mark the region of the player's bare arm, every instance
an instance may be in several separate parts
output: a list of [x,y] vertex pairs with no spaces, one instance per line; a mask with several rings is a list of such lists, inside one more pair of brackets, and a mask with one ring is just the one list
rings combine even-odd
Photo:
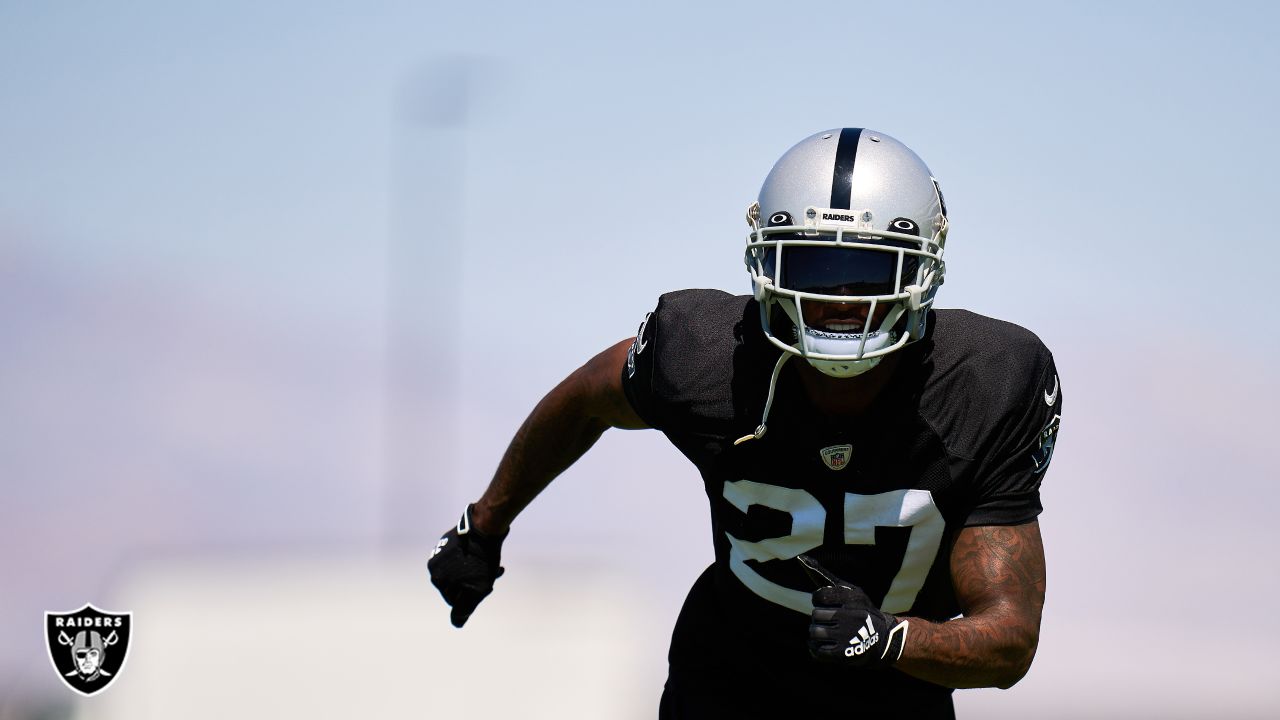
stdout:
[[631,340],[626,340],[607,348],[565,379],[540,401],[512,439],[488,488],[477,503],[468,506],[458,523],[441,537],[428,564],[432,581],[451,607],[451,623],[461,628],[482,600],[492,592],[495,581],[503,574],[500,551],[512,521],[553,479],[585,453],[608,427],[642,428],[646,427],[631,407],[620,382]]
[[959,533],[951,553],[951,571],[956,595],[965,616],[940,624],[909,617],[909,632],[897,668],[910,675],[949,687],[1011,687],[1027,673],[1037,647],[1046,587],[1046,574],[1043,547],[1038,521],[1016,526],[967,527]]
[[472,521],[477,529],[490,534],[504,534],[511,522],[552,480],[582,456],[609,427],[639,429],[647,427],[632,408],[622,388],[621,374],[632,339],[626,339],[604,350],[566,378],[538,403],[513,437],[488,487],[473,508]]

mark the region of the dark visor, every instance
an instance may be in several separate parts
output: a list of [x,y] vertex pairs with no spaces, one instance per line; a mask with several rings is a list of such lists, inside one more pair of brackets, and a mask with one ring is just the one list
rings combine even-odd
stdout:
[[[894,276],[899,258],[897,252],[833,246],[832,247],[812,246],[783,246],[782,277],[775,277],[776,285],[787,290],[830,295],[880,296],[895,294]],[[919,259],[916,255],[905,254],[903,258],[902,273],[898,290],[915,282]],[[764,273],[774,278],[775,253],[772,248],[762,248]],[[871,242],[892,247],[914,248],[913,243],[886,239],[877,239]]]

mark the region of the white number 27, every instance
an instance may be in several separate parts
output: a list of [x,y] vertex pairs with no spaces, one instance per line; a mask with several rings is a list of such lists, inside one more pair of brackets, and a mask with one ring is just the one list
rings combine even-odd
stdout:
[[[912,606],[926,579],[942,540],[945,524],[929,490],[901,489],[872,495],[846,494],[844,502],[844,540],[846,544],[874,545],[876,527],[910,527],[911,531],[902,563],[881,605],[882,610],[889,613],[903,613]],[[741,540],[726,532],[731,547],[729,561],[732,572],[751,590],[767,600],[808,615],[812,610],[811,593],[785,587],[764,578],[746,564],[747,560],[763,561],[792,558],[822,545],[826,511],[814,496],[804,490],[780,487],[746,480],[724,483],[724,498],[745,514],[751,505],[759,505],[789,513],[792,519],[792,530],[789,535],[752,542]]]

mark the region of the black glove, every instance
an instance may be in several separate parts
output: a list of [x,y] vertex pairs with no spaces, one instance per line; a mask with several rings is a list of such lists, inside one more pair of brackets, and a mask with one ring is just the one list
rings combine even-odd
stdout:
[[483,534],[471,526],[472,505],[468,505],[457,526],[447,531],[438,542],[428,563],[431,581],[452,608],[450,620],[455,627],[461,628],[481,601],[492,591],[495,580],[505,572],[499,564],[501,545],[507,533],[497,536]]
[[814,593],[808,644],[810,653],[815,659],[861,667],[889,667],[899,659],[905,645],[909,623],[879,610],[863,590],[833,575],[810,557],[803,554],[797,557],[816,584],[823,585]]

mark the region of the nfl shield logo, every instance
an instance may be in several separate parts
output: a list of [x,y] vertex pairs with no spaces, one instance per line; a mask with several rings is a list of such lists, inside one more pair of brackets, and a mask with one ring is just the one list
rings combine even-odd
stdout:
[[79,610],[63,613],[45,612],[46,638],[51,662],[58,675],[69,688],[82,695],[89,696],[99,693],[114,681],[125,664],[131,635],[131,612],[104,612],[87,604]]
[[853,447],[849,444],[825,447],[820,451],[820,455],[825,465],[832,470],[840,470],[847,466]]

